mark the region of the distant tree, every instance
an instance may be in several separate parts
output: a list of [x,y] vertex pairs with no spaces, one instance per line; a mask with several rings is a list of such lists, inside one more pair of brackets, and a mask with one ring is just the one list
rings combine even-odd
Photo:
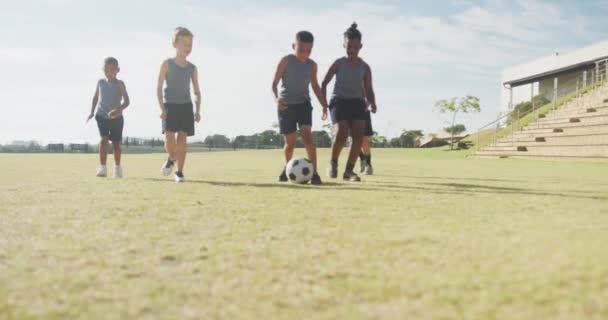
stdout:
[[403,130],[401,135],[399,138],[401,141],[401,146],[405,148],[412,148],[416,146],[416,142],[419,138],[424,136],[423,131],[421,130]]
[[444,128],[444,132],[445,131],[453,135],[459,135],[466,131],[466,127],[462,124],[458,124],[456,125]]
[[372,147],[379,148],[384,148],[389,146],[389,142],[387,138],[388,137],[382,136],[374,135],[370,140]]
[[328,132],[323,130],[321,131],[314,131],[312,132],[313,138],[313,140],[317,147],[325,148],[330,147],[331,147],[331,138],[328,133]]
[[214,134],[216,135],[207,136],[204,141],[204,143],[207,147],[212,148],[230,148],[231,144],[230,140],[227,136],[219,134]]
[[[438,108],[441,113],[453,113],[452,118],[451,127],[454,127],[456,119],[456,115],[459,113],[480,112],[481,108],[479,102],[479,98],[471,95],[468,95],[462,98],[457,98],[443,99],[436,102],[435,107]],[[454,133],[451,133],[451,149],[453,149]]]

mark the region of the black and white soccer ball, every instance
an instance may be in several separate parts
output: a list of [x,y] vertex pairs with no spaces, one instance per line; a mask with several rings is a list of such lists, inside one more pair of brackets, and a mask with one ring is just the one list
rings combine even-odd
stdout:
[[289,179],[292,183],[303,184],[308,183],[311,179],[313,175],[314,169],[311,161],[305,158],[296,158],[298,159],[293,159],[287,163],[286,168],[286,173]]

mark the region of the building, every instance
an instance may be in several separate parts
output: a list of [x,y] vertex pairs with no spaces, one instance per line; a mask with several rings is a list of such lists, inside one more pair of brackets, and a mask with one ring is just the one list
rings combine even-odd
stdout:
[[502,109],[508,112],[520,101],[529,101],[531,97],[540,94],[552,101],[574,92],[578,89],[583,88],[608,77],[608,41],[604,41],[567,53],[557,53],[551,56],[525,63],[508,67],[502,73],[503,92],[502,97]]

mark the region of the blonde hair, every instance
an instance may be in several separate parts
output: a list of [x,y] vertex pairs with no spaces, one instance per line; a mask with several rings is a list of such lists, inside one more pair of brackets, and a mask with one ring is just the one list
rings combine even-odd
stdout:
[[193,37],[193,36],[192,32],[188,29],[184,27],[177,27],[174,32],[173,35],[173,43],[176,43],[179,38],[182,37]]

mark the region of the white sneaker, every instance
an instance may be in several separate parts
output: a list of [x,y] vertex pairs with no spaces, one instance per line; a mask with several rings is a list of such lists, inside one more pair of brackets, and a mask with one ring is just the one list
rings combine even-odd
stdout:
[[373,175],[373,168],[371,166],[367,165],[365,168],[365,175]]
[[122,178],[123,176],[123,171],[121,166],[115,166],[113,174],[114,179],[115,178]]
[[163,176],[168,176],[172,173],[175,163],[175,161],[173,160],[167,159],[167,160],[161,169],[161,172]]
[[185,178],[182,173],[178,171],[179,172],[175,172],[174,177],[176,183],[180,183],[185,182]]
[[96,176],[99,177],[106,177],[107,175],[107,167],[104,165],[100,165],[97,170]]

